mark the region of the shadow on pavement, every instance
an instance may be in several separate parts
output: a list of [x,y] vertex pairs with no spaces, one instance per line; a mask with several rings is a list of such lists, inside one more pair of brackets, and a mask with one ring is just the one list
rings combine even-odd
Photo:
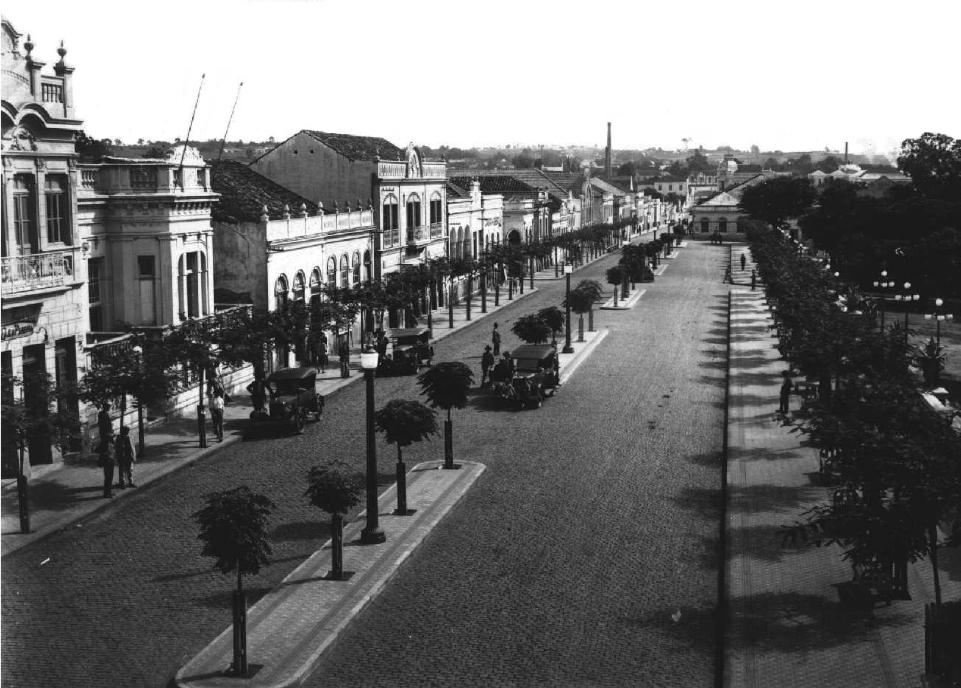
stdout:
[[319,519],[315,521],[303,521],[280,524],[274,528],[271,534],[271,538],[275,540],[318,540],[322,542],[330,538],[330,525],[327,521]]
[[746,486],[729,487],[729,512],[734,513],[779,512],[789,512],[796,513],[799,508],[806,508],[827,498],[824,488],[813,485],[794,487],[768,484]]

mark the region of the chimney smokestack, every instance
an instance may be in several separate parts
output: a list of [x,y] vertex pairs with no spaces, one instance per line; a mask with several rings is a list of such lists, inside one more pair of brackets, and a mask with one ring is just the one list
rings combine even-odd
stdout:
[[608,178],[612,176],[612,158],[611,135],[611,123],[607,122],[607,143],[605,161],[605,174]]
[[848,142],[845,142],[845,146],[844,161],[845,164],[848,164],[849,160],[848,155]]

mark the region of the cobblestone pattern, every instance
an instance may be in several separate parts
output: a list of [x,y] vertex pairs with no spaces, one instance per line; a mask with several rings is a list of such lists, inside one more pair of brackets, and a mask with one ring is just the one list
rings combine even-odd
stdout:
[[[717,529],[725,340],[721,251],[696,244],[675,261],[670,274],[652,285],[636,310],[596,315],[596,324],[612,332],[572,379],[538,411],[505,411],[479,393],[468,408],[453,412],[456,458],[483,461],[490,469],[340,641],[307,685],[498,685],[710,685],[713,677],[713,611],[716,600]],[[252,604],[327,539],[326,517],[305,503],[304,477],[309,465],[339,457],[362,469],[364,463],[363,384],[330,395],[324,418],[300,437],[260,438],[238,443],[45,540],[3,558],[3,686],[164,686],[183,664],[229,624],[232,578],[218,575],[201,555],[192,513],[201,507],[204,493],[243,484],[268,495],[279,505],[273,519],[274,564],[246,581]],[[493,320],[489,318],[436,344],[437,360],[466,360],[476,368]],[[564,281],[539,283],[540,292],[497,314],[506,350],[517,344],[509,330],[514,318],[562,300]],[[377,407],[392,398],[419,398],[413,376],[377,381]],[[405,450],[408,465],[443,456],[440,438]],[[395,448],[378,441],[381,484],[393,481]],[[601,279],[612,257],[575,275]]]

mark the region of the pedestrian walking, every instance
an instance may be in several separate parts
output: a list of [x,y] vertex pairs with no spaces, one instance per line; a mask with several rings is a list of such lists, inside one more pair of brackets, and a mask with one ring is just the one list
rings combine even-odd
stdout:
[[487,383],[490,370],[494,364],[495,358],[490,345],[486,345],[481,360],[482,373],[481,388]]
[[103,498],[112,498],[112,483],[115,463],[114,444],[111,432],[102,436],[98,448],[98,464],[103,470]]
[[787,415],[789,411],[789,400],[793,385],[789,371],[782,371],[783,381],[780,390],[780,396],[779,413],[783,415]]
[[729,264],[725,269],[724,283],[728,283],[733,284],[732,270]]
[[129,433],[129,427],[122,426],[114,444],[114,452],[118,468],[118,487],[122,489],[126,487],[136,487],[132,479],[132,465],[135,460],[135,455],[131,439]]
[[349,377],[349,348],[346,337],[342,337],[338,352],[339,356],[340,372],[342,378],[346,378]]
[[751,278],[751,290],[755,292],[756,286],[756,280],[757,276],[756,274],[756,270],[752,269]]
[[101,441],[105,438],[112,435],[112,421],[109,412],[110,406],[108,402],[103,402],[97,417],[99,437]]
[[740,255],[740,259],[741,269],[742,271],[746,269],[746,256],[744,252],[743,251]]
[[266,402],[266,393],[264,380],[260,378],[255,378],[246,388],[251,397],[252,405],[255,411],[262,411]]
[[494,322],[491,338],[491,340],[493,347],[493,356],[497,356],[500,355],[501,336],[498,327],[498,323]]
[[218,441],[222,442],[224,434],[224,409],[225,405],[223,393],[218,390],[214,395],[210,402],[211,414],[214,431]]

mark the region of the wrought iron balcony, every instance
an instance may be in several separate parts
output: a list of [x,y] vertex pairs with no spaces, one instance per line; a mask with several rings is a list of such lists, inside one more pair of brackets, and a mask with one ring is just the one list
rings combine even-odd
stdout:
[[2,258],[2,290],[5,295],[58,287],[72,282],[74,274],[74,258],[72,250],[40,253],[20,256]]

